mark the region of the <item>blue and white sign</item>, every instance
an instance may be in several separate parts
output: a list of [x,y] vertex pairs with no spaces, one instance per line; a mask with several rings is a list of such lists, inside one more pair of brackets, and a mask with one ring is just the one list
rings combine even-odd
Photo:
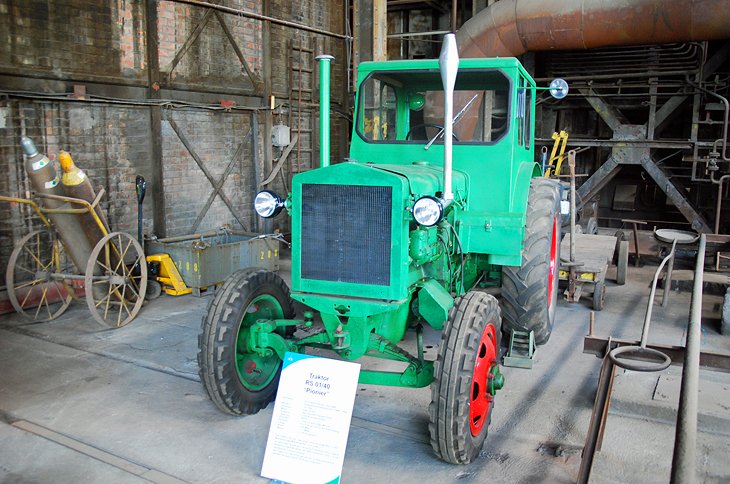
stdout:
[[294,353],[286,353],[279,384],[261,473],[263,477],[294,484],[315,484],[338,483],[341,475],[360,368],[360,364]]

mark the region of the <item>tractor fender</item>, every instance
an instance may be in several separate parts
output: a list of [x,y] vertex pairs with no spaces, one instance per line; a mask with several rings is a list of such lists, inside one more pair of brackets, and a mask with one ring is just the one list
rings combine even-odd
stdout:
[[430,326],[437,330],[443,329],[444,323],[448,318],[449,312],[454,305],[454,300],[450,293],[440,284],[435,279],[429,279],[422,283],[420,290],[418,292],[419,311],[421,316]]
[[531,162],[521,162],[517,170],[517,175],[515,178],[512,202],[511,205],[511,212],[516,213],[526,214],[530,184],[530,180],[535,177],[541,176],[541,168],[537,163]]

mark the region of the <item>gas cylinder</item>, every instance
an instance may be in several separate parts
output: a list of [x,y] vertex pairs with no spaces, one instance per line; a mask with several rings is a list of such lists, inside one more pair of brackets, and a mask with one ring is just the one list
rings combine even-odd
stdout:
[[[47,215],[64,246],[65,251],[80,272],[84,271],[92,250],[92,246],[85,235],[76,215],[63,213],[48,213]],[[33,190],[40,195],[51,195],[64,196],[63,191],[55,165],[43,154],[39,153],[31,139],[24,136],[21,140],[22,148],[27,156],[25,162],[25,169],[30,179]],[[38,197],[39,205],[46,209],[60,209],[75,208],[64,202],[49,198]]]
[[[58,157],[63,174],[61,180],[61,185],[66,196],[83,200],[92,203],[97,196],[85,172],[76,166],[71,156],[68,152],[61,150]],[[96,245],[104,235],[100,226],[90,213],[85,213],[78,216],[82,229],[92,247]],[[99,219],[102,223],[107,233],[109,232],[109,226],[103,213],[100,206],[96,205],[95,211]]]

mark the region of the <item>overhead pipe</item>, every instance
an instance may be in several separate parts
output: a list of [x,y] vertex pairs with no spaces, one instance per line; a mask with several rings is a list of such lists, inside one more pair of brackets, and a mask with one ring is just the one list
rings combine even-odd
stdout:
[[[456,35],[459,52],[462,58],[475,58],[509,56],[518,56],[530,51],[593,49],[603,47],[730,39],[730,11],[727,7],[727,0],[630,0],[618,3],[601,0],[565,0],[561,2],[545,2],[541,0],[500,0],[478,13],[461,26]],[[723,97],[726,110],[723,139],[715,141],[713,148],[722,143],[720,158],[724,161],[730,161],[726,154],[729,105]],[[713,180],[722,188],[722,182]],[[472,125],[461,129],[473,129]]]
[[730,38],[730,11],[727,7],[727,0],[637,0],[621,2],[607,2],[603,0],[565,0],[561,2],[546,2],[542,0],[500,0],[477,14],[461,26],[457,34],[457,41],[462,58],[473,58],[507,56],[517,56],[529,51],[585,49],[613,46],[668,43],[722,39]]
[[[722,102],[724,107],[723,128],[723,132],[722,137],[716,140],[713,144],[713,152],[710,156],[715,156],[723,161],[730,161],[730,157],[727,156],[728,127],[730,124],[730,103],[727,98],[719,94],[704,88],[700,85],[693,83],[687,75],[685,78],[688,84],[708,95],[716,98]],[[717,152],[719,144],[722,144],[721,152]]]

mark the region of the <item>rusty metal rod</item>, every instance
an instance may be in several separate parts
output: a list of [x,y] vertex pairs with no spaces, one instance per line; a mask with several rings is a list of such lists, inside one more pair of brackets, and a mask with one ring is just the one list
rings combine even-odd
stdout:
[[700,356],[701,320],[706,236],[702,234],[699,241],[688,329],[685,347],[681,386],[675,433],[675,442],[672,462],[671,483],[675,484],[696,482],[696,454],[697,432],[698,391]]
[[615,366],[611,359],[605,356],[602,364],[590,423],[583,450],[577,483],[582,484],[588,483],[592,467],[594,455],[599,444],[599,438],[602,433],[602,429],[609,406],[610,400],[611,388]]
[[257,237],[262,235],[260,233],[236,229],[226,229],[221,228],[204,232],[194,233],[157,239],[153,239],[154,242],[165,243],[169,243],[186,241],[190,241],[207,237],[219,236],[224,234],[248,236],[249,237]]
[[457,30],[457,0],[452,0],[451,19],[451,32],[456,32]]
[[570,170],[570,250],[569,254],[571,263],[575,262],[575,248],[576,226],[576,189],[575,170],[576,162],[575,158],[576,154],[574,149],[568,152],[568,162]]
[[[84,281],[86,276],[66,273],[60,273],[52,272],[47,274],[48,277],[54,280],[58,281],[69,280],[73,280]],[[91,279],[95,281],[108,281],[111,277],[106,275],[101,276],[92,276]]]
[[613,386],[616,374],[616,371],[610,371],[610,380],[608,384],[608,392],[605,399],[605,403],[603,409],[602,417],[599,428],[599,432],[596,444],[595,450],[599,452],[602,450],[602,444],[604,436],[608,414],[609,412],[611,398]]

